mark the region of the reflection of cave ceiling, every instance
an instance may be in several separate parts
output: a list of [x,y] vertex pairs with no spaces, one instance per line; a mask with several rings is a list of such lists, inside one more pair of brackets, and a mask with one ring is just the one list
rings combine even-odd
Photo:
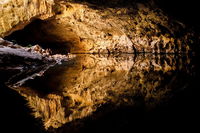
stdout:
[[[133,106],[134,104],[143,103],[148,107],[152,107],[169,98],[171,93],[170,92],[184,87],[187,85],[182,83],[187,79],[183,77],[186,77],[190,75],[190,60],[186,56],[182,57],[177,57],[174,55],[152,55],[140,55],[136,57],[132,55],[123,55],[114,57],[108,56],[110,57],[94,55],[79,55],[73,60],[51,68],[45,72],[44,76],[36,78],[33,80],[28,81],[20,87],[14,88],[20,95],[24,96],[28,103],[28,105],[33,111],[34,116],[41,119],[46,129],[50,127],[57,128],[62,126],[63,124],[71,122],[74,120],[84,118],[93,114],[100,107],[105,104],[112,104],[116,106],[130,105]],[[181,73],[182,78],[178,80],[179,73]],[[43,90],[50,90],[46,92]]]

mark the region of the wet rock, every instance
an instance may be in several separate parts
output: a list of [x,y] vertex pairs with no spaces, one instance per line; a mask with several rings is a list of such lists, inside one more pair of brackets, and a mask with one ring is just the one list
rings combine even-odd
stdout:
[[74,55],[62,55],[58,54],[54,55],[51,55],[48,49],[46,50],[42,49],[39,45],[37,45],[30,47],[23,47],[21,46],[8,41],[6,41],[0,38],[0,71],[8,72],[9,78],[4,80],[8,80],[9,83],[15,83],[15,86],[19,85],[25,82],[26,80],[31,79],[37,76],[42,76],[43,73],[48,69],[56,64],[61,64],[63,60],[64,61],[67,61],[75,57]]
[[47,49],[46,50],[42,49],[39,45],[35,45],[30,47],[23,47],[19,45],[15,44],[11,43],[13,42],[6,41],[0,38],[0,55],[15,56],[21,57],[25,59],[28,59],[39,60],[43,62],[54,62],[61,63],[61,61],[65,61],[69,59],[70,58],[74,57],[76,55],[62,55],[58,54],[54,55],[50,54],[51,52],[51,50]]

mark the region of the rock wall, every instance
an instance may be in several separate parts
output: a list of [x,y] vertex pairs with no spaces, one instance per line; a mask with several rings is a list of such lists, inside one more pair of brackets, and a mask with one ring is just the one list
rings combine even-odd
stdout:
[[34,0],[29,1],[25,0],[14,1],[10,0],[0,2],[0,21],[0,36],[4,37],[16,30],[21,29],[33,19],[41,19],[45,20],[33,26],[30,24],[25,31],[20,32],[15,32],[21,40],[28,39],[42,44],[51,45],[59,45],[71,53],[126,53],[141,52],[164,53],[189,53],[199,46],[195,46],[199,41],[199,39],[192,30],[182,23],[169,17],[151,1],[150,2],[137,0],[130,2],[132,1],[115,0],[107,2],[103,1],[85,1],[77,0],[79,1],[59,0],[44,0],[40,1]]
[[48,18],[48,17],[52,16],[52,6],[54,3],[54,1],[52,0],[1,0],[0,3],[0,37],[3,37],[8,35],[17,30],[22,29],[33,20],[37,18],[44,19]]

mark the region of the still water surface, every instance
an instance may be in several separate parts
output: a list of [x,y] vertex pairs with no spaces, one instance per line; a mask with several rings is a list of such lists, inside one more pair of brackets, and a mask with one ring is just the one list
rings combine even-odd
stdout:
[[[190,123],[195,127],[196,123],[194,121],[199,118],[198,111],[198,97],[199,69],[198,63],[195,57],[190,57],[183,55],[159,55],[145,54],[137,55],[126,54],[117,56],[105,55],[76,55],[76,57],[68,61],[53,66],[46,70],[49,65],[30,62],[25,66],[18,64],[7,63],[6,67],[1,59],[0,76],[0,80],[1,88],[0,92],[1,98],[1,111],[3,124],[1,128],[10,127],[5,129],[9,132],[13,130],[21,132],[31,132],[35,133],[46,132],[62,133],[67,132],[71,133],[76,132],[80,133],[85,132],[125,132],[129,130],[157,130],[159,126],[166,130],[171,128],[184,129],[188,127],[191,130],[195,128],[189,126]],[[37,75],[32,78],[26,78],[33,74]]]

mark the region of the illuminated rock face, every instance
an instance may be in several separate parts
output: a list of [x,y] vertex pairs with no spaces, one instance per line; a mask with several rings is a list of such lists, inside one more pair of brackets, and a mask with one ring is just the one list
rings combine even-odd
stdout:
[[[60,65],[54,67],[45,72],[44,76],[36,78],[28,81],[19,87],[11,87],[15,90],[18,91],[20,95],[24,96],[28,103],[28,105],[33,111],[34,116],[42,120],[45,128],[48,129],[51,127],[56,128],[60,127],[65,124],[78,119],[83,119],[86,117],[92,116],[100,107],[106,104],[112,104],[117,107],[127,105],[132,106],[143,103],[146,107],[151,107],[155,106],[164,100],[166,100],[172,96],[172,92],[184,87],[184,82],[189,79],[183,77],[190,75],[190,60],[186,57],[177,58],[173,55],[169,56],[161,56],[147,55],[145,56],[141,55],[135,58],[133,55],[127,55],[115,57],[101,57],[93,55],[79,55],[75,59]],[[182,77],[183,78],[179,79],[179,71]]]
[[[68,52],[73,53],[126,53],[141,52],[164,53],[187,53],[191,51],[196,40],[194,37],[194,33],[189,31],[185,25],[180,22],[171,19],[153,4],[147,3],[144,4],[136,2],[133,4],[119,6],[120,2],[122,4],[124,0],[110,1],[105,3],[105,1],[96,2],[92,1],[84,2],[70,2],[66,0],[45,0],[39,1],[33,0],[29,2],[22,0],[12,2],[12,0],[4,1],[0,3],[1,12],[0,21],[0,36],[4,37],[9,34],[18,29],[21,29],[34,19],[43,19],[43,20],[25,27],[23,31],[14,33],[17,35],[16,41],[18,39],[25,40],[42,44],[51,45],[57,45]],[[103,3],[105,4],[98,4]]]
[[48,17],[52,16],[52,10],[53,0],[1,0],[0,3],[0,37],[4,37],[4,36],[8,35],[14,31],[21,29],[22,29],[33,20],[37,18],[44,19],[48,18]]

